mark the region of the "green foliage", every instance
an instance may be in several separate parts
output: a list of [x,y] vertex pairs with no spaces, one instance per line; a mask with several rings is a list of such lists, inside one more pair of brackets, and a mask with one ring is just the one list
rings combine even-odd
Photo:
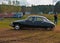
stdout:
[[60,1],[58,1],[55,6],[54,9],[54,11],[60,13]]
[[8,12],[6,13],[16,12],[20,12],[21,11],[21,7],[19,6],[7,5],[0,5],[0,11],[1,13]]
[[39,5],[37,6],[32,6],[32,13],[36,13],[34,14],[41,12],[46,13],[47,15],[47,13],[52,11],[52,5]]

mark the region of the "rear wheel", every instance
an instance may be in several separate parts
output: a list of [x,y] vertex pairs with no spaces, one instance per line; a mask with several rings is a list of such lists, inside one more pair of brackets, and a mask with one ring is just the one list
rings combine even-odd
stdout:
[[51,28],[46,28],[47,31],[51,31],[54,30],[54,27],[49,27]]
[[48,31],[51,31],[53,29],[51,28],[47,28]]

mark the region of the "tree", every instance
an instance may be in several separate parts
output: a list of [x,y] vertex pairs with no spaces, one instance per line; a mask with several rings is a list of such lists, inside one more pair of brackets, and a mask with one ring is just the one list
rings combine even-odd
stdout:
[[8,3],[8,5],[11,5],[11,0],[9,0]]
[[1,5],[0,7],[0,14],[1,12]]
[[56,12],[60,13],[60,1],[58,1],[54,7],[54,12]]
[[31,9],[32,13],[38,14],[37,13],[39,14],[41,12],[45,13],[45,14],[49,12],[52,12],[52,5],[38,5],[36,6],[32,6],[32,11]]
[[9,13],[16,12],[20,12],[21,11],[21,7],[19,6],[7,5],[0,5],[0,8],[2,13],[7,13],[5,12]]

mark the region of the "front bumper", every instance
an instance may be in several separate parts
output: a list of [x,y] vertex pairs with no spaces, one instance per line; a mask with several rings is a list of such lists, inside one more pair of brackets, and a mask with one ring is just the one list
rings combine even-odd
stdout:
[[13,23],[12,23],[8,26],[14,27]]
[[8,25],[14,27],[14,25],[10,25],[12,24]]

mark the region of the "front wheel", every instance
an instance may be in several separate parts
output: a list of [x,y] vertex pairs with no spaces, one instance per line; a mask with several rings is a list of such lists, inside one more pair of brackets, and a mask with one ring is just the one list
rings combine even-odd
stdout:
[[16,26],[15,24],[14,29],[17,30],[21,29],[21,26],[17,25]]

